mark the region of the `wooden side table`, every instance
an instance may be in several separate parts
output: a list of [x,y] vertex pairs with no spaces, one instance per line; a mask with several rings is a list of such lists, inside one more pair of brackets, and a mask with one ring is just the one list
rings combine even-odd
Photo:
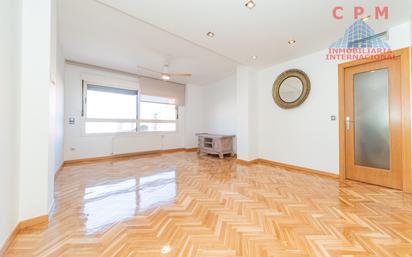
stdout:
[[198,153],[201,154],[214,154],[219,155],[219,158],[223,159],[225,154],[229,154],[234,157],[233,142],[233,138],[235,138],[235,135],[223,135],[203,133],[196,134],[197,137],[198,135]]

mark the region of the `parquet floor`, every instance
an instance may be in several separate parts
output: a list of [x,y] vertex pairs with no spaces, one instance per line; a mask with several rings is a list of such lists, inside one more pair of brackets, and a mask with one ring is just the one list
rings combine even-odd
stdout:
[[333,179],[297,173],[260,165],[248,167],[239,165],[232,159],[221,160],[209,157],[199,157],[194,153],[177,153],[166,155],[86,164],[65,167],[56,179],[55,208],[48,225],[41,225],[21,231],[6,256],[138,256],[146,257],[161,256],[192,256],[213,257],[256,256],[260,257],[273,256],[283,257],[294,256],[412,256],[412,195],[393,190],[355,182],[341,183]]

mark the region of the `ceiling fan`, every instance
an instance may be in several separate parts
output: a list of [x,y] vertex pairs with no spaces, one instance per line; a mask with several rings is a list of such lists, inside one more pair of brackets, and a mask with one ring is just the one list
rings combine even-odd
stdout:
[[137,66],[138,68],[149,71],[155,73],[159,74],[161,79],[167,81],[171,79],[173,77],[189,77],[193,75],[189,73],[171,73],[169,70],[169,65],[167,64],[165,64],[162,72],[157,71],[141,66]]

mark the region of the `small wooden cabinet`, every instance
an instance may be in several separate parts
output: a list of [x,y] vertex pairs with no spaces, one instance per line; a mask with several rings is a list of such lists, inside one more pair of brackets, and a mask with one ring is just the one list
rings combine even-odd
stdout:
[[235,135],[223,135],[203,133],[196,134],[197,137],[198,135],[198,152],[201,154],[214,154],[219,155],[219,158],[224,158],[224,154],[229,154],[234,157],[233,142],[233,138],[235,138]]

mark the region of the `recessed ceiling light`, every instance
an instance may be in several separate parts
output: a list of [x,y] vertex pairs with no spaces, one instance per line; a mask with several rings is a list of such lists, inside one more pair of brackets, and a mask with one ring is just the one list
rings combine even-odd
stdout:
[[256,3],[252,0],[246,0],[245,5],[247,8],[252,9],[256,6]]
[[257,58],[256,54],[255,56],[254,54],[251,58],[254,60],[258,59]]
[[296,40],[292,39],[293,40],[289,40],[288,43],[288,44],[292,44],[291,45],[296,43]]
[[361,20],[365,22],[370,19],[371,16],[369,15],[370,16],[363,17]]
[[215,35],[216,34],[212,32],[208,32],[207,35],[209,37],[214,37]]
[[162,254],[166,254],[171,252],[171,247],[168,245],[166,245],[162,247],[161,252]]

